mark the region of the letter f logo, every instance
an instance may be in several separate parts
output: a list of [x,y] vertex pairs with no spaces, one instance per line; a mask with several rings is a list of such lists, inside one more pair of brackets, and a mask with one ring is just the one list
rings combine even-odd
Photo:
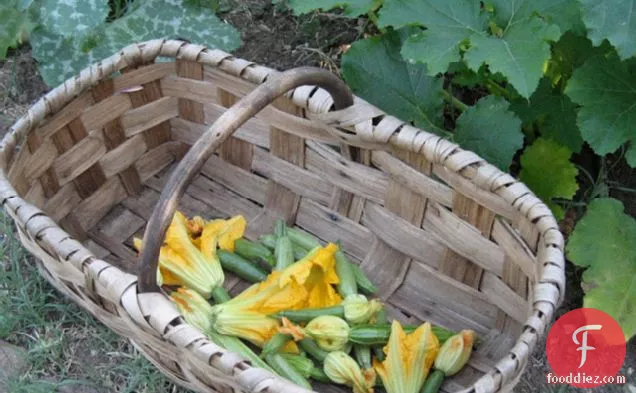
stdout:
[[[602,325],[587,325],[579,328],[573,332],[572,337],[573,342],[578,345],[580,344],[581,346],[577,348],[577,351],[582,351],[581,362],[578,368],[581,368],[585,364],[586,360],[586,354],[588,350],[594,350],[595,348],[587,345],[587,338],[589,330],[600,330],[602,327]],[[580,342],[578,341],[577,336],[582,331],[582,341]]]

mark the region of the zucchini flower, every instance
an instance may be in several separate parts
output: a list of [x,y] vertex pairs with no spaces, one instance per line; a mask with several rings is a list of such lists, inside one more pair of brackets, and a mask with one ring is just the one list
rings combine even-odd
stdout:
[[219,260],[216,255],[216,237],[206,235],[205,228],[201,238],[201,251],[193,244],[186,226],[187,221],[181,212],[177,212],[166,234],[165,245],[160,252],[160,262],[164,283],[170,285],[164,272],[169,272],[177,285],[182,285],[198,291],[205,299],[210,297],[214,288],[223,284],[224,274]]
[[169,295],[171,299],[177,307],[180,312],[188,323],[206,333],[211,331],[212,327],[210,316],[212,307],[210,305],[203,297],[193,290],[181,287]]
[[205,226],[206,222],[201,216],[196,216],[191,219],[187,220],[186,226],[189,234],[193,240],[194,239],[200,237]]
[[443,381],[446,376],[451,376],[459,372],[466,364],[470,358],[475,340],[475,333],[471,330],[462,330],[461,332],[448,339],[441,347],[438,355],[435,361],[434,370],[426,381],[422,393],[437,393]]
[[373,385],[375,385],[376,375],[375,371],[371,368],[363,371],[353,358],[341,351],[335,351],[328,354],[324,362],[324,372],[333,382],[346,385],[352,387],[354,393],[374,393]]
[[366,323],[382,308],[382,304],[378,300],[374,299],[370,301],[363,295],[359,294],[352,294],[347,296],[343,303],[344,309],[345,319],[352,324],[362,324]]
[[278,331],[280,324],[277,320],[259,312],[238,312],[226,303],[212,307],[211,313],[212,327],[221,334],[239,337],[244,339],[259,347],[261,347],[275,335]]
[[247,224],[246,220],[243,216],[239,215],[226,220],[219,219],[213,220],[206,224],[201,235],[204,241],[206,236],[211,237],[216,237],[218,240],[218,245],[220,249],[231,252],[234,252],[235,248],[235,241],[243,237]]
[[273,372],[273,370],[246,345],[237,338],[228,336],[221,335],[213,329],[211,314],[212,308],[208,302],[196,292],[190,289],[181,287],[169,295],[186,321],[193,326],[199,329],[209,337],[215,343],[229,350],[241,355],[246,359],[251,361],[255,366],[266,369]]
[[336,244],[330,243],[324,247],[316,247],[303,258],[282,271],[279,283],[281,287],[294,282],[304,287],[308,295],[306,305],[302,308],[322,308],[337,305],[341,303],[342,299],[335,289],[333,284],[339,284],[339,279],[335,269],[335,254],[338,249]]
[[326,315],[315,318],[308,323],[305,328],[300,329],[303,333],[303,334],[315,340],[317,345],[325,351],[343,351],[349,339],[349,326],[346,321],[338,317]]
[[429,323],[425,323],[410,334],[405,333],[400,323],[393,320],[390,338],[384,350],[386,357],[383,363],[374,358],[374,368],[381,378],[387,393],[419,393],[439,351],[439,341],[433,333]]

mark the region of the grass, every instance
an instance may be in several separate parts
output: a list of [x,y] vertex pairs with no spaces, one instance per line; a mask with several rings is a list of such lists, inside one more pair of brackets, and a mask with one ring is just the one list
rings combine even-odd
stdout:
[[13,230],[12,221],[4,212],[0,210],[0,339],[24,348],[26,352],[26,369],[19,375],[15,375],[4,381],[0,380],[0,391],[20,393],[71,392],[187,392],[173,384],[137,351],[128,341],[121,338],[101,324],[88,313],[64,297],[39,274],[34,260],[22,247]]

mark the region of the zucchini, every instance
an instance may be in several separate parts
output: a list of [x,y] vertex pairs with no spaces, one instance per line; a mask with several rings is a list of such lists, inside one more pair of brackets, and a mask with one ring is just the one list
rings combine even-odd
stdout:
[[262,368],[271,372],[275,373],[275,370],[267,364],[264,360],[260,358],[243,342],[238,337],[223,335],[215,331],[210,331],[206,333],[212,341],[218,345],[230,351],[241,355],[251,362],[253,366]]
[[288,342],[292,340],[292,336],[288,334],[281,333],[277,333],[268,340],[263,347],[260,357],[263,358],[267,355],[280,352],[281,348],[283,348]]
[[[274,234],[268,234],[260,237],[260,240],[263,245],[272,251],[274,251],[276,247],[276,238]],[[300,247],[292,243],[292,247],[294,258],[296,261],[300,260],[305,257],[308,252],[307,250]]]
[[292,245],[291,241],[288,236],[280,236],[277,240],[275,251],[275,256],[276,262],[274,270],[279,271],[283,270],[295,262],[293,252]]
[[231,297],[225,288],[221,286],[216,286],[213,290],[211,295],[215,303],[218,304],[224,303],[232,299],[231,298]]
[[372,367],[371,354],[371,349],[368,345],[354,344],[353,349],[356,360],[360,367],[364,369],[368,369]]
[[352,264],[340,249],[335,254],[335,267],[339,282],[337,285],[338,292],[345,300],[349,295],[358,294],[358,289],[354,269]]
[[[372,345],[383,345],[387,343],[389,339],[391,331],[391,324],[383,324],[381,325],[359,325],[351,327],[349,335],[349,340],[355,344]],[[446,329],[432,325],[432,331],[437,337],[441,345],[442,344],[456,333]],[[403,330],[407,333],[411,333],[417,329],[420,325],[404,325]]]
[[321,243],[314,237],[300,230],[293,228],[287,228],[287,234],[292,242],[300,247],[304,249],[311,250],[317,247],[321,247]]
[[323,370],[322,367],[313,367],[310,371],[310,378],[311,378],[319,382],[328,383],[333,383]]
[[443,371],[435,369],[431,371],[424,384],[420,392],[423,393],[437,393],[439,390],[443,382],[446,375]]
[[328,352],[320,348],[314,340],[307,338],[299,341],[298,343],[301,349],[308,353],[312,357],[320,363],[324,362],[324,361],[328,354]]
[[[376,313],[375,318],[374,325],[383,325],[389,323],[387,317],[385,308],[383,307]],[[380,362],[384,361],[385,357],[384,349],[384,345],[377,345],[372,347],[373,352],[375,356]]]
[[240,256],[251,261],[257,261],[262,260],[266,262],[269,266],[275,266],[275,260],[272,251],[262,244],[257,242],[254,242],[244,238],[240,238],[235,241],[235,253]]
[[318,317],[327,315],[339,317],[344,319],[344,307],[340,305],[336,306],[321,308],[310,308],[298,310],[289,310],[281,311],[271,316],[275,318],[282,319],[283,317],[288,319],[292,322],[297,323],[309,322]]
[[280,354],[270,354],[265,357],[266,362],[281,376],[306,389],[312,390],[312,387],[308,380]]
[[262,269],[246,260],[242,257],[234,253],[219,249],[217,252],[222,268],[233,273],[239,277],[253,283],[260,282],[267,278],[267,273]]
[[356,282],[360,292],[366,295],[373,295],[377,292],[377,288],[366,275],[359,266],[352,263],[353,270]]

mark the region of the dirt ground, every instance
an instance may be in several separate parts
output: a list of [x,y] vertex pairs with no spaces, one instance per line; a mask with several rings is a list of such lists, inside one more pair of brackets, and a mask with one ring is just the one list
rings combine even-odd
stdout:
[[[243,46],[234,52],[237,56],[281,70],[303,65],[319,66],[337,72],[340,55],[347,44],[359,38],[367,28],[363,20],[353,21],[343,18],[337,14],[315,14],[298,18],[276,5],[257,0],[240,1],[239,5],[221,16],[241,31]],[[48,90],[37,73],[37,66],[31,57],[29,48],[25,47],[9,54],[9,59],[0,66],[0,88],[2,103],[0,107],[0,138],[13,123],[36,100]],[[636,393],[636,387],[614,386],[588,390],[546,385],[546,373],[550,372],[545,356],[545,347],[541,343],[529,363],[525,374],[515,391],[520,393],[533,392],[570,392],[579,391]],[[568,264],[568,283],[566,301],[558,311],[557,316],[582,305],[581,270]],[[636,362],[636,339],[629,343],[628,358],[622,371],[634,385]],[[636,186],[636,172],[626,167],[613,175],[628,186]],[[631,214],[636,214],[636,205],[628,195],[617,194],[621,199],[632,201],[625,203]]]

